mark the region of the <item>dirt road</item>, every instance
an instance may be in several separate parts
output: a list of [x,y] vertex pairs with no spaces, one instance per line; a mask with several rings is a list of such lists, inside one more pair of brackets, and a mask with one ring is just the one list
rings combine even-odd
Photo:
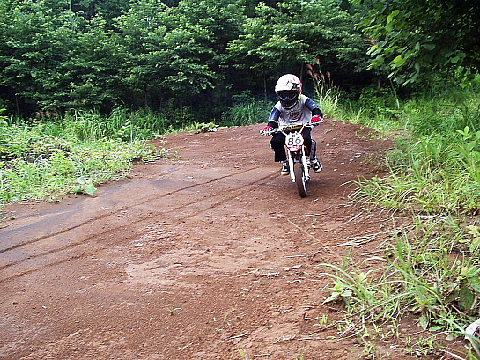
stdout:
[[[325,262],[340,264],[352,241],[361,238],[372,239],[355,250],[368,256],[388,234],[382,230],[388,215],[363,209],[351,203],[348,196],[354,189],[353,179],[372,176],[380,171],[376,160],[390,144],[386,141],[375,139],[357,125],[329,122],[314,132],[325,169],[321,174],[313,174],[310,197],[301,199],[288,177],[279,175],[280,166],[274,163],[268,140],[257,135],[261,125],[221,130],[216,133],[170,135],[162,145],[174,150],[168,159],[135,167],[130,179],[101,186],[97,197],[70,197],[58,203],[35,203],[9,206],[4,213],[9,217],[0,231],[0,359],[167,359],[171,360],[204,359],[355,359],[364,351],[354,338],[340,338],[334,328],[324,327],[340,317],[337,306],[322,304],[332,283],[317,264]],[[384,358],[407,359],[393,349]]]

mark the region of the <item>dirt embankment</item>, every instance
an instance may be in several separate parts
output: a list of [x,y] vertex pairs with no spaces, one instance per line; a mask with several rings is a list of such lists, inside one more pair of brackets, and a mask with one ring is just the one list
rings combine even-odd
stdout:
[[[372,137],[360,126],[330,121],[314,132],[325,170],[313,176],[310,196],[302,200],[288,177],[279,175],[280,166],[274,162],[267,138],[259,137],[259,125],[202,134],[179,134],[166,137],[164,145],[176,151],[176,155],[152,164],[135,166],[131,179],[102,186],[96,197],[70,197],[59,203],[37,203],[9,206],[5,215],[12,216],[0,231],[0,359],[179,359],[298,359],[354,359],[364,351],[353,338],[339,338],[334,327],[325,329],[324,323],[340,318],[337,307],[322,304],[333,281],[323,275],[319,263],[327,262],[339,264],[355,239],[370,239],[355,249],[366,256],[375,252],[379,243],[389,235],[382,230],[389,216],[380,212],[368,211],[351,203],[348,197],[355,187],[353,181],[360,177],[370,177],[381,171],[376,164],[390,143]],[[407,359],[399,349],[392,349],[384,358]]]

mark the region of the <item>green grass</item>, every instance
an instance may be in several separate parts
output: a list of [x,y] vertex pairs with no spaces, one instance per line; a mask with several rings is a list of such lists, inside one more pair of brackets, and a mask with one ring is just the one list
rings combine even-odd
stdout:
[[[352,200],[392,209],[393,218],[398,213],[412,216],[410,228],[392,230],[393,240],[384,243],[378,256],[384,260],[374,270],[364,271],[364,266],[354,255],[342,266],[323,264],[334,281],[328,301],[340,301],[345,305],[346,316],[338,326],[341,333],[355,335],[364,343],[366,357],[375,358],[376,348],[381,341],[400,343],[414,354],[428,354],[443,355],[442,346],[448,347],[448,340],[462,335],[466,326],[478,317],[477,309],[480,303],[480,228],[478,217],[480,210],[480,109],[479,84],[467,88],[451,88],[419,94],[409,99],[398,99],[394,93],[367,91],[356,101],[338,102],[333,114],[338,119],[363,124],[377,130],[385,136],[396,137],[396,147],[386,158],[387,176],[358,180],[358,189],[352,196]],[[399,333],[399,326],[407,319],[414,319],[425,332],[416,336]],[[480,355],[471,348],[464,359],[477,359]]]
[[222,125],[229,126],[244,126],[256,124],[268,121],[268,117],[273,106],[272,104],[264,101],[250,99],[241,102],[231,107],[228,112],[225,113],[222,121]]
[[397,146],[395,151],[388,154],[387,165],[391,175],[383,178],[375,178],[358,182],[360,187],[356,197],[365,201],[371,201],[396,210],[404,210],[421,211],[427,213],[463,213],[472,214],[480,212],[480,98],[479,94],[480,84],[467,89],[451,89],[419,95],[414,98],[400,101],[394,95],[387,96],[382,91],[380,98],[370,91],[365,92],[370,98],[362,96],[356,102],[348,101],[337,105],[332,115],[337,119],[359,123],[375,129],[388,136],[396,135]]
[[63,117],[46,120],[13,120],[3,116],[0,120],[0,207],[7,203],[35,199],[54,198],[72,192],[95,194],[97,184],[127,176],[133,163],[137,161],[149,161],[166,154],[166,150],[154,148],[146,142],[160,135],[183,129],[200,129],[202,124],[187,123],[180,119],[174,119],[148,111],[130,112],[119,108],[107,117],[103,117],[96,113],[90,112],[83,113],[73,112]]
[[[418,339],[429,337],[434,338],[438,341],[437,346],[448,336],[452,339],[463,335],[463,331],[469,323],[476,319],[480,298],[480,226],[468,224],[452,217],[423,217],[417,216],[413,225],[409,228],[397,232],[393,242],[384,244],[383,265],[375,270],[362,271],[363,264],[353,265],[353,260],[342,267],[329,264],[320,265],[329,271],[325,274],[334,279],[334,285],[331,289],[331,295],[325,302],[342,301],[346,306],[345,322],[340,327],[341,332],[349,332],[363,339],[373,337],[372,332],[375,328],[377,340],[407,341],[398,331],[399,326],[409,315],[413,314],[419,327],[426,331]],[[439,349],[429,348],[427,352],[434,354]]]
[[375,178],[358,182],[359,190],[356,194],[356,198],[377,203],[398,210],[404,210],[419,211],[430,214],[462,213],[467,214],[474,214],[480,212],[480,130],[473,131],[467,126],[448,135],[434,134],[408,138],[398,142],[398,146],[396,150],[389,154],[387,162],[391,175],[383,178]]

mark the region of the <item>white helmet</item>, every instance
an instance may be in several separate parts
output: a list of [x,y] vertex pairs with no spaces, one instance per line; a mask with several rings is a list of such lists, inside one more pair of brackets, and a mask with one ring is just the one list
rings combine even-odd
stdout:
[[275,87],[275,91],[281,104],[284,108],[289,109],[296,105],[298,101],[299,95],[301,92],[301,83],[300,79],[296,76],[291,74],[287,74],[279,78]]

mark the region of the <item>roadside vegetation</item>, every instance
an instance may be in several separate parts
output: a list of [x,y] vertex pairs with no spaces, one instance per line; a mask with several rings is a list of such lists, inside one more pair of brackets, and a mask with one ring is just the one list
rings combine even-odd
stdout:
[[438,91],[420,95],[401,104],[396,108],[377,107],[376,113],[366,110],[363,116],[372,119],[371,125],[379,124],[384,129],[386,125],[392,130],[401,130],[403,133],[397,143],[398,148],[388,156],[387,164],[393,175],[385,178],[375,178],[368,182],[363,183],[356,197],[368,199],[375,198],[377,203],[390,208],[420,212],[427,214],[477,214],[480,210],[480,101],[478,84],[469,88]]
[[[39,112],[27,120],[0,115],[0,209],[8,203],[30,200],[56,199],[68,193],[82,193],[94,196],[99,184],[128,176],[133,163],[151,161],[168,155],[168,149],[154,146],[150,141],[163,135],[181,131],[197,131],[201,132],[215,130],[219,125],[214,122],[202,123],[194,121],[187,108],[180,112],[163,114],[149,110],[141,110],[134,112],[118,108],[107,117],[92,111],[70,112],[63,115],[47,112]],[[231,108],[223,117],[222,126],[242,126],[256,123],[265,119],[268,114],[267,104],[263,101],[244,100]]]
[[68,193],[82,193],[94,195],[98,184],[128,176],[133,163],[139,161],[148,162],[168,154],[167,150],[153,145],[149,141],[161,135],[177,131],[203,129],[207,124],[184,121],[186,113],[178,114],[176,119],[166,115],[144,110],[133,112],[117,109],[107,117],[94,112],[72,112],[61,116],[47,112],[36,113],[35,118],[27,120],[10,119],[5,116],[0,117],[0,207],[7,203],[31,200],[55,199]]
[[[352,196],[353,201],[389,209],[392,215],[392,239],[383,244],[373,260],[379,265],[373,270],[365,270],[368,261],[362,263],[352,255],[346,259],[342,267],[323,263],[324,270],[334,281],[328,302],[342,302],[345,306],[345,318],[338,326],[340,333],[357,336],[365,346],[365,356],[376,359],[380,342],[394,343],[413,355],[454,356],[459,359],[480,359],[478,338],[469,337],[472,344],[469,351],[464,348],[465,343],[454,341],[464,339],[466,327],[478,318],[478,308],[480,304],[480,224],[478,220],[480,209],[480,110],[479,84],[478,79],[467,87],[435,88],[405,99],[399,98],[393,90],[387,91],[366,90],[357,100],[341,102],[339,94],[334,96],[335,107],[331,109],[335,118],[364,124],[379,131],[384,136],[393,136],[398,146],[386,156],[386,165],[389,175],[357,181],[358,189]],[[426,331],[415,336],[399,331],[406,322],[412,322]],[[405,226],[396,220],[400,217],[410,219]]]

